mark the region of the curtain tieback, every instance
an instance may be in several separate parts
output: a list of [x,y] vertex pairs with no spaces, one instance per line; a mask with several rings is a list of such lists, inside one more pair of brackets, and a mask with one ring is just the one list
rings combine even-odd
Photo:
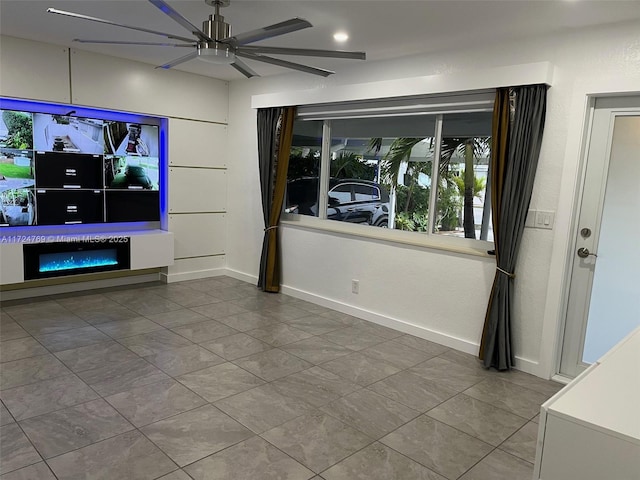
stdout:
[[496,267],[496,268],[499,272],[504,274],[508,276],[509,278],[513,279],[516,277],[515,273],[512,273],[502,269],[500,267]]
[[271,230],[279,228],[278,227],[278,225],[273,225],[275,226],[271,226],[264,229],[264,232],[267,232]]

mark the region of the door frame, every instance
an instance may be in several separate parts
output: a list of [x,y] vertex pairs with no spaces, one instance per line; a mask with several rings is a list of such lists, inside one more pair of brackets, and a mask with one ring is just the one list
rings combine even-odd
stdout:
[[[594,97],[593,105],[590,109],[590,119],[582,162],[581,182],[574,213],[575,222],[567,260],[566,279],[567,283],[563,321],[564,327],[560,334],[558,357],[558,370],[560,375],[573,378],[587,369],[589,365],[582,361],[587,330],[592,290],[596,272],[595,268],[589,273],[585,272],[579,273],[576,269],[576,251],[581,246],[586,246],[594,252],[598,251],[611,158],[615,125],[617,118],[632,116],[636,117],[640,115],[640,95],[616,97]],[[593,232],[591,239],[580,238],[578,228],[589,225]],[[579,295],[577,304],[571,297],[571,293]],[[571,291],[574,281],[578,283],[577,290]],[[598,195],[585,198],[585,192]],[[568,318],[573,314],[577,317],[572,321]],[[586,212],[587,219],[581,219]],[[605,104],[597,105],[598,101]],[[589,210],[583,212],[584,207]]]
[[578,220],[576,213],[576,207],[580,199],[583,182],[586,150],[590,137],[593,110],[596,98],[616,96],[640,96],[638,78],[606,76],[577,79],[573,85],[572,93],[558,92],[566,95],[563,105],[569,113],[565,119],[567,128],[564,160],[560,180],[561,186],[557,205],[556,218],[544,309],[542,316],[542,331],[537,366],[529,372],[534,373],[541,377],[567,383],[573,379],[559,374],[560,358],[565,322],[566,303],[571,269],[577,232],[576,227]]

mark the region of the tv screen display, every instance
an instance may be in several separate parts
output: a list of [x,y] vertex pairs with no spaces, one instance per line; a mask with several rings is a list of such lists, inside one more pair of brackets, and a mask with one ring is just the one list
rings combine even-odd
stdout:
[[102,133],[104,121],[97,119],[80,118],[69,116],[35,113],[33,119],[34,149],[40,151],[98,154],[102,154],[104,150],[104,141]]
[[37,225],[56,225],[89,224],[100,223],[104,222],[104,190],[41,190],[36,190],[37,220]]
[[112,222],[155,222],[160,220],[160,127],[156,125],[66,114],[0,109],[0,227]]
[[134,191],[106,190],[105,193],[106,204],[107,222],[127,222],[150,221],[160,221],[160,215],[158,207],[159,199],[159,192],[146,190],[144,191]]
[[159,154],[158,135],[158,126],[147,125],[136,123],[128,123],[116,121],[104,121],[104,154],[108,155],[127,156],[136,156],[158,158]]
[[6,190],[0,191],[0,227],[5,226],[30,226],[36,224],[36,219],[35,196],[33,188],[11,188]]
[[105,122],[104,127],[105,162],[105,188],[121,190],[159,190],[159,173],[158,126],[119,122]]
[[33,147],[33,115],[29,112],[5,110],[0,110],[0,226],[27,226],[35,224],[35,198],[33,189],[35,182]]
[[72,154],[61,152],[43,152],[37,151],[35,154],[36,188],[65,189],[103,189],[103,155]]

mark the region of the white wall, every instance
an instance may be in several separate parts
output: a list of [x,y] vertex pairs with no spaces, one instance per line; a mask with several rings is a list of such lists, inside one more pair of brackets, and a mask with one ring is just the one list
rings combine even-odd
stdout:
[[[558,211],[555,230],[526,229],[518,262],[514,311],[513,342],[519,368],[543,376],[552,374],[556,339],[568,240],[573,234],[571,209],[578,172],[578,159],[587,93],[604,93],[620,91],[619,84],[640,86],[640,25],[634,23],[480,47],[473,49],[362,64],[345,62],[339,73],[327,79],[295,74],[231,82],[230,87],[229,112],[228,218],[227,269],[251,277],[257,275],[263,229],[257,168],[256,112],[251,109],[251,95],[306,89],[329,89],[333,86],[420,76],[458,73],[472,77],[475,69],[548,61],[556,66],[552,87],[549,91],[546,128],[531,205],[533,209]],[[295,228],[283,226],[283,283],[288,291],[353,312],[383,323],[396,325],[467,351],[477,352],[488,295],[493,278],[493,261],[486,259]],[[350,294],[351,278],[360,279],[360,295]],[[587,77],[599,89],[587,92],[584,81]]]
[[0,96],[73,104],[138,113],[169,118],[169,197],[168,228],[175,235],[175,262],[167,271],[169,281],[207,276],[221,272],[225,262],[225,235],[227,178],[226,171],[227,153],[228,82],[177,71],[156,70],[150,65],[87,52],[9,37],[2,37],[0,44]]

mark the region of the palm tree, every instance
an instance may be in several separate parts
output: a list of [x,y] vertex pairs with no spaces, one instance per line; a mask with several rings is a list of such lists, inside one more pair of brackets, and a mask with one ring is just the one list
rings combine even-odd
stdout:
[[[465,234],[465,238],[475,238],[475,226],[473,212],[474,182],[473,167],[473,159],[480,157],[488,152],[490,143],[490,137],[478,137],[466,138],[444,137],[442,142],[438,173],[445,182],[449,182],[449,166],[451,159],[456,152],[464,157],[465,161],[463,222]],[[425,140],[425,136],[414,138],[398,138],[393,141],[388,152],[383,158],[381,169],[383,176],[391,185],[393,190],[397,187],[399,174],[402,163],[409,160],[412,150],[417,144]],[[372,138],[369,143],[369,149],[378,153],[382,146],[382,138]],[[425,163],[418,167],[412,167],[413,173],[420,171],[427,174],[431,174],[431,164]],[[434,150],[433,137],[429,145],[429,152]]]
[[463,225],[465,234],[465,238],[471,238],[475,239],[475,225],[473,211],[473,193],[474,183],[473,160],[474,156],[473,154],[474,140],[473,138],[465,140],[464,145],[465,168],[464,175],[464,202]]
[[[424,140],[424,138],[399,138],[394,140],[388,153],[382,158],[381,171],[382,177],[392,185],[397,187],[400,168],[402,163],[409,160],[412,150],[417,144]],[[377,138],[375,142],[377,146]]]
[[375,175],[375,167],[369,165],[362,161],[361,156],[351,152],[346,153],[342,152],[337,158],[331,161],[330,168],[330,176],[333,178],[356,178],[360,179],[373,180]]
[[[389,152],[386,153],[380,164],[380,180],[390,185],[391,203],[389,222],[390,228],[394,228],[396,211],[397,190],[399,183],[399,176],[401,167],[404,162],[408,162],[413,148],[425,138],[397,138],[392,142]],[[413,180],[417,178],[420,172],[430,174],[431,165],[426,163],[420,166],[415,166],[410,170],[411,180],[409,183],[404,209],[404,214],[408,211],[415,183]],[[377,157],[382,147],[382,138],[378,137],[370,139],[369,148]]]
[[[447,168],[454,153],[459,152],[465,158],[463,205],[463,223],[465,238],[471,238],[475,239],[475,225],[473,207],[473,199],[476,194],[474,190],[475,186],[474,165],[473,160],[487,154],[490,148],[490,137],[473,137],[469,138],[443,138],[443,144],[441,158],[441,165],[446,162]],[[442,174],[442,167],[440,171]]]

